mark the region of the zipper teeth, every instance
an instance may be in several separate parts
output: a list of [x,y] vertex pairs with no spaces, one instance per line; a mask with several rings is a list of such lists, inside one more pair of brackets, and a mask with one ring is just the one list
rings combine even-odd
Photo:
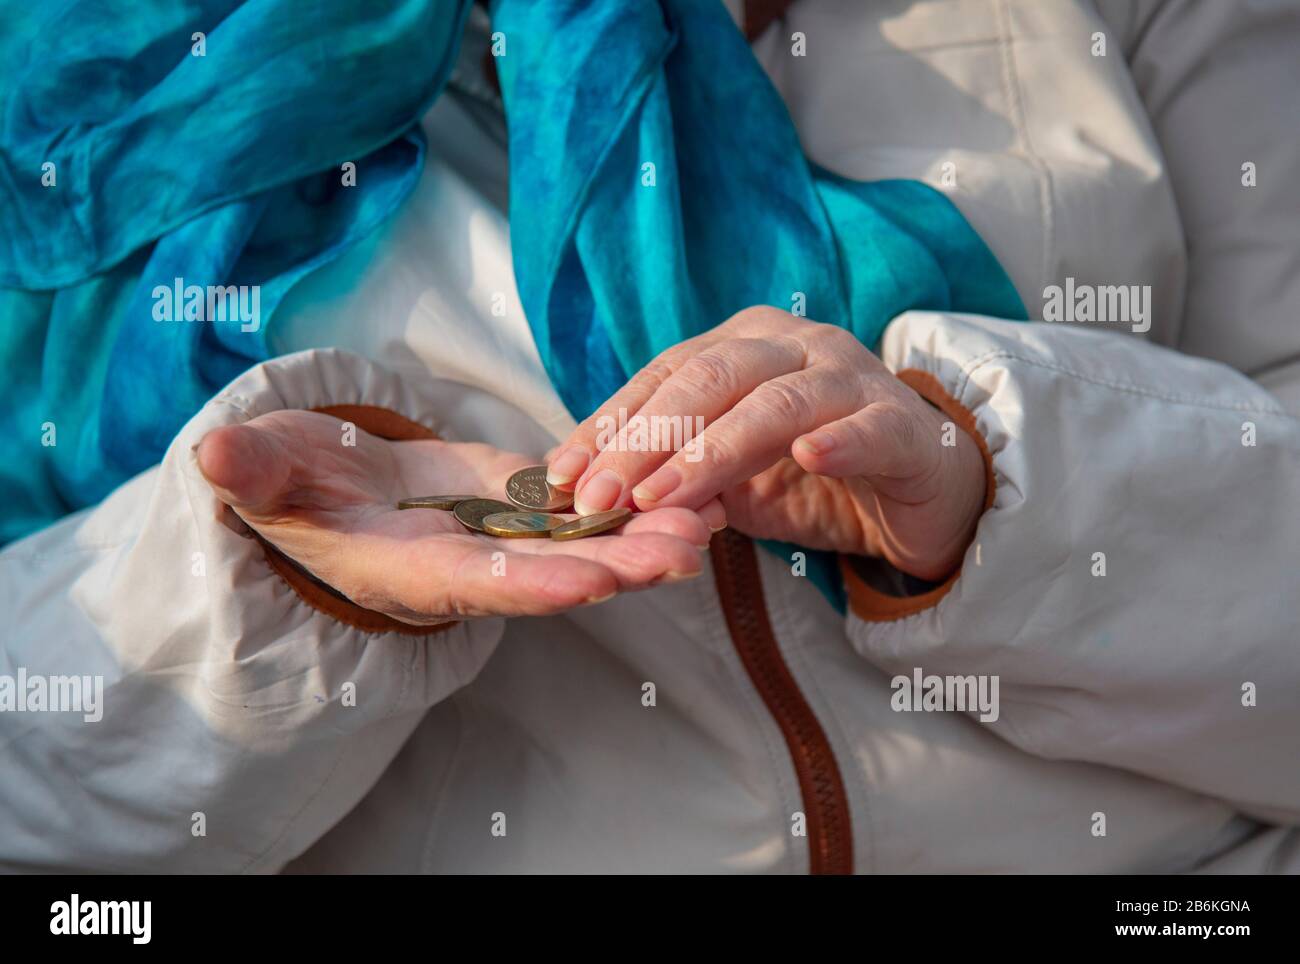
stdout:
[[781,729],[794,763],[807,820],[811,873],[852,873],[852,840],[846,791],[829,741],[783,659],[767,614],[753,541],[728,529],[715,535],[711,549],[715,564],[715,577],[733,643],[753,684]]

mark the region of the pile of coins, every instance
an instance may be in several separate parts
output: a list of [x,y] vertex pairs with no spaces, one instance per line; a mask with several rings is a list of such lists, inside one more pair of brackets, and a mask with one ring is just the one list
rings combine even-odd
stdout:
[[537,465],[518,470],[506,483],[506,494],[511,503],[470,495],[439,495],[402,499],[397,509],[432,509],[450,511],[467,530],[504,538],[549,538],[562,541],[582,538],[608,532],[624,524],[633,515],[628,508],[618,508],[567,521],[557,514],[572,506],[572,495],[556,488],[546,481],[546,465]]

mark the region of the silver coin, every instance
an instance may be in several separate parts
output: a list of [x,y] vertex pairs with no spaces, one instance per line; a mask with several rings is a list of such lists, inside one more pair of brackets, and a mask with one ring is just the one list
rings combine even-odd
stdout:
[[545,479],[547,468],[544,464],[524,468],[513,474],[506,483],[505,489],[508,499],[522,509],[544,512],[555,512],[562,511],[573,504],[573,495],[557,488],[548,483]]

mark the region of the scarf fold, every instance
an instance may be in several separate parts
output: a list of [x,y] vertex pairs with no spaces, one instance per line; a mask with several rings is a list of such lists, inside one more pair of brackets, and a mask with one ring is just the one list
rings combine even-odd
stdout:
[[[267,356],[266,327],[292,284],[384,223],[417,184],[426,145],[416,123],[441,89],[454,63],[470,0],[342,0],[305,7],[290,0],[74,0],[62,3],[8,4],[0,16],[0,350],[0,506],[0,543],[21,537],[97,500],[157,461],[183,424],[228,381]],[[229,317],[232,304],[214,286],[258,286],[257,317]],[[180,305],[160,304],[181,278]],[[355,165],[355,185],[344,183],[347,163]],[[168,320],[158,308],[181,307]]]
[[[416,123],[448,78],[468,10],[468,0],[343,0],[313,7],[310,23],[291,0],[77,0],[1,12],[0,206],[6,222],[0,258],[0,363],[11,376],[0,415],[0,540],[15,538],[89,503],[157,460],[180,427],[224,383],[268,354],[266,327],[289,288],[390,217],[418,179],[424,148]],[[769,304],[842,326],[873,348],[890,318],[907,309],[953,310],[1024,319],[1024,306],[991,252],[945,196],[914,180],[853,181],[809,165],[783,103],[720,2],[701,0],[493,0],[492,25],[509,130],[511,234],[516,283],[545,368],[574,418],[584,418],[656,354],[753,304]],[[259,285],[261,322],[156,320],[157,291],[179,278],[188,286]],[[835,602],[837,580],[824,553],[813,577]],[[356,187],[341,186],[340,165],[356,163]],[[55,164],[56,187],[40,183],[45,161]],[[194,55],[195,32],[204,33],[205,56]],[[58,445],[40,444],[50,422]]]

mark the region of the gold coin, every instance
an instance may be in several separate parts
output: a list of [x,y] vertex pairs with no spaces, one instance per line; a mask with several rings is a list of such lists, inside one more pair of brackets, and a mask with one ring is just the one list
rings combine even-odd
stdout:
[[546,538],[550,531],[563,524],[564,520],[558,516],[546,513],[513,511],[493,514],[483,519],[484,531],[490,535],[507,538]]
[[410,509],[434,509],[452,511],[459,502],[471,500],[478,497],[474,495],[434,495],[404,499],[398,502],[397,508],[401,510]]
[[574,495],[556,488],[546,481],[546,465],[538,465],[524,468],[513,474],[507,482],[505,488],[508,499],[521,509],[544,512],[559,512],[572,505]]
[[514,507],[504,502],[495,499],[473,498],[456,504],[453,511],[456,518],[467,528],[477,532],[485,532],[483,521],[487,516],[499,513],[516,511]]
[[623,507],[585,516],[551,529],[550,534],[551,538],[559,540],[572,540],[605,533],[624,524],[633,514],[630,509]]

